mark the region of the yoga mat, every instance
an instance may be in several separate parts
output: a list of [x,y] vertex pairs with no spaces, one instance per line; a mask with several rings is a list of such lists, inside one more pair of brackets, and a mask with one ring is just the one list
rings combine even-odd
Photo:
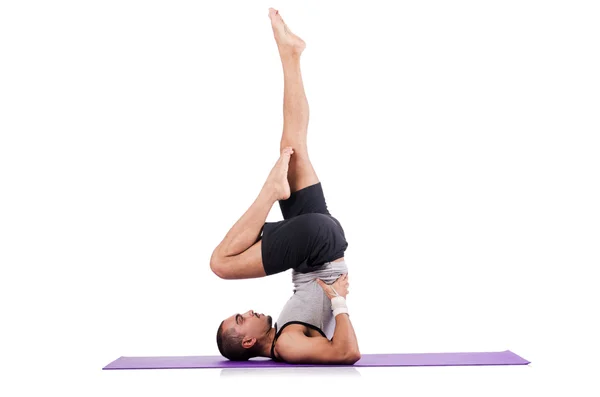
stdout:
[[[500,352],[443,353],[382,354],[362,354],[360,360],[352,366],[356,367],[420,366],[456,366],[479,365],[525,365],[531,363],[511,351],[507,350]],[[103,370],[129,369],[159,369],[222,368],[257,368],[290,367],[349,366],[347,365],[299,364],[291,364],[273,361],[269,358],[258,357],[245,361],[230,361],[221,356],[171,356],[149,357],[128,357],[122,356],[104,367]]]

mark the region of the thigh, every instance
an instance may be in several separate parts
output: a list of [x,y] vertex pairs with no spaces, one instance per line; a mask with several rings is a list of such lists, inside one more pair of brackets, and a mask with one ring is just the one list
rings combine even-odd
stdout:
[[306,148],[302,146],[298,147],[298,145],[288,145],[294,147],[294,153],[291,157],[289,164],[287,177],[290,187],[292,193],[319,182],[318,177],[308,156]]
[[279,205],[285,220],[301,215],[312,213],[319,213],[329,215],[331,215],[327,207],[321,182],[311,185],[303,188],[303,189],[293,192],[287,200],[280,200]]
[[257,278],[266,276],[262,260],[262,241],[261,239],[245,251],[235,256],[225,257],[221,258],[219,266],[223,275],[223,279],[240,279]]

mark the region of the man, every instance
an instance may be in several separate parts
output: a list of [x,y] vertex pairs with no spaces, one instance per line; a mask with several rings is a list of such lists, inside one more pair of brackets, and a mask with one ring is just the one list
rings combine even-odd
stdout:
[[[292,363],[353,364],[360,359],[360,352],[345,301],[349,285],[344,253],[348,245],[342,226],[328,211],[321,184],[308,157],[307,138],[309,111],[300,69],[300,57],[305,47],[305,42],[289,30],[277,10],[270,8],[269,15],[282,63],[284,75],[284,122],[280,157],[268,177],[255,201],[230,230],[212,254],[210,265],[213,272],[222,279],[241,279],[262,277],[282,272],[291,268],[294,293],[284,307],[274,327],[270,316],[250,310],[242,314],[234,314],[223,321],[218,328],[217,343],[222,355],[231,360],[245,360],[259,356]],[[265,222],[275,200],[279,202],[284,220],[277,222]]]

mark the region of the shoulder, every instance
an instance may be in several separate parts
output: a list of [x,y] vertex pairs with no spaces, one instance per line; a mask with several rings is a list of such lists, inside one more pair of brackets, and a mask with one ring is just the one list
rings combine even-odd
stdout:
[[308,337],[306,333],[306,329],[307,327],[301,324],[287,324],[280,334],[277,339],[275,349],[278,353],[282,349],[284,349],[291,344],[292,344],[299,338],[303,338]]
[[282,331],[277,340],[275,347],[275,353],[285,359],[295,354],[296,350],[306,348],[308,344],[313,344],[315,338],[317,339],[322,343],[330,341],[328,339],[321,336],[311,336],[307,334],[306,326],[299,324],[290,324]]

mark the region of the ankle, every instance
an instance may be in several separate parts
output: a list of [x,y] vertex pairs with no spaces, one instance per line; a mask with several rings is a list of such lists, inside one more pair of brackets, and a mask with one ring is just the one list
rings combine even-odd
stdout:
[[279,50],[281,61],[284,66],[288,65],[293,66],[299,65],[300,63],[301,53],[296,52],[294,51],[282,49],[280,48]]
[[279,199],[277,198],[278,194],[277,185],[271,181],[266,181],[262,188],[262,189],[259,195],[264,200],[269,203],[274,204]]

